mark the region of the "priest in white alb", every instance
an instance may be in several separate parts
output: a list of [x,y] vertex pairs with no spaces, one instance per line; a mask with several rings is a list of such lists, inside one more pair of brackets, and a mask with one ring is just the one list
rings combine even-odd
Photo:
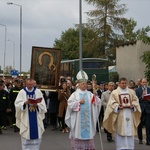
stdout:
[[100,113],[101,102],[99,98],[94,94],[93,94],[89,91],[87,91],[87,83],[88,77],[86,73],[82,70],[80,71],[79,71],[76,77],[77,77],[78,82],[79,86],[77,90],[73,93],[72,94],[68,100],[68,105],[66,114],[65,119],[65,121],[67,125],[70,129],[70,134],[69,136],[71,140],[71,145],[73,150],[95,150],[94,138],[96,131],[96,124],[98,119],[99,111]]
[[111,133],[115,133],[116,150],[134,150],[134,134],[135,136],[137,132],[137,128],[140,122],[141,110],[139,104],[139,102],[134,90],[128,88],[127,86],[127,82],[126,78],[121,78],[119,81],[119,85],[117,89],[112,92],[106,108],[105,114],[104,115],[103,126],[107,131]]
[[[21,139],[22,143],[22,150],[39,150],[42,139],[42,135],[44,131],[43,119],[45,118],[46,108],[45,101],[44,99],[41,91],[35,87],[34,86],[34,80],[32,79],[27,79],[26,82],[26,86],[19,92],[17,97],[15,101],[16,113],[16,125],[20,130]],[[38,103],[33,101],[37,101],[38,99]]]

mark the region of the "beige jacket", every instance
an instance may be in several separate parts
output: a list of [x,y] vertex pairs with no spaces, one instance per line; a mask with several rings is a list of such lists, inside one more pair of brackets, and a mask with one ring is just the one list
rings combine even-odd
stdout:
[[102,104],[104,108],[104,112],[105,111],[110,97],[111,93],[108,89],[107,91],[103,92],[101,98]]

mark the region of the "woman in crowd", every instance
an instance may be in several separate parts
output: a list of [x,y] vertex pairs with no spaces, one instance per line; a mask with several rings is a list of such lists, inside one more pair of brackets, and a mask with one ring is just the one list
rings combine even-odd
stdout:
[[65,118],[66,111],[67,107],[67,101],[70,96],[70,91],[67,87],[67,83],[66,81],[62,83],[62,87],[58,92],[58,100],[60,101],[59,105],[58,116],[60,124],[60,126],[62,130],[63,134],[65,132],[68,132],[68,130],[64,120]]
[[128,88],[135,90],[136,89],[136,85],[134,81],[132,80],[130,80],[129,83]]

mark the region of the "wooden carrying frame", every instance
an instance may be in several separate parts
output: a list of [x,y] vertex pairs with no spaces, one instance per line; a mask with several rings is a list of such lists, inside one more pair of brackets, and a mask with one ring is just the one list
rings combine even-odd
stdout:
[[131,108],[129,107],[133,105],[132,104],[131,99],[129,94],[119,94],[119,98],[120,104],[123,108]]
[[37,87],[42,90],[56,91],[58,88],[59,83],[60,69],[61,54],[61,50],[59,49],[50,48],[38,47],[32,47],[32,53],[31,68],[31,72],[30,76],[37,82]]

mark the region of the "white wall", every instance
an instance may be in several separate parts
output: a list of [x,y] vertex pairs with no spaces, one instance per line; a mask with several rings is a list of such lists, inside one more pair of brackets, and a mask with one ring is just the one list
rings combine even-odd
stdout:
[[145,64],[144,64],[140,58],[142,56],[143,52],[149,49],[150,51],[150,45],[147,45],[140,41],[137,41],[135,44],[120,46],[116,48],[116,65],[117,71],[119,75],[119,77],[126,77],[128,81],[132,79],[132,81],[133,79],[136,83],[137,79],[144,77]]

